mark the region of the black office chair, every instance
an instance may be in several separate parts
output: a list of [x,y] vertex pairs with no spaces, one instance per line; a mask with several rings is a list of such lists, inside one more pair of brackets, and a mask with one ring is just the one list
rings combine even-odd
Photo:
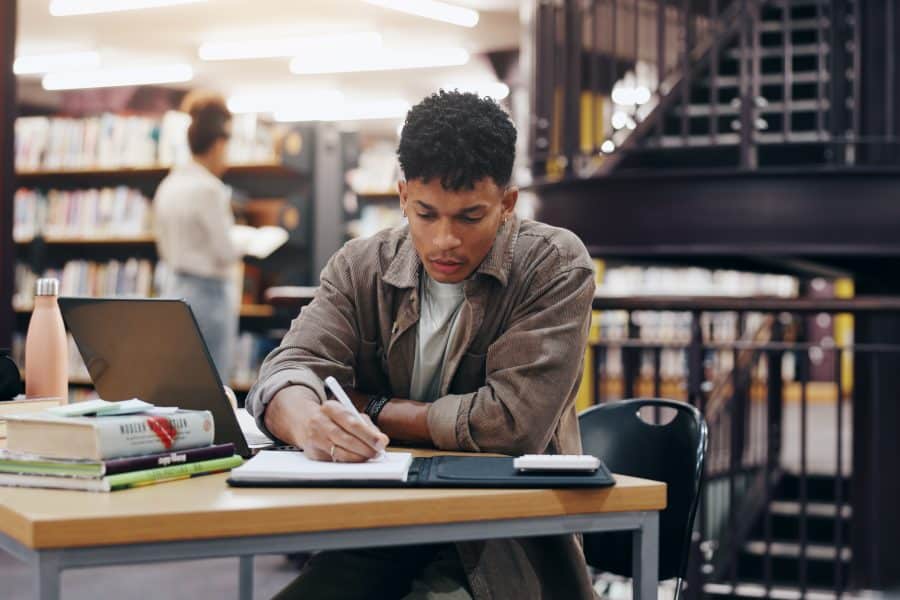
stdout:
[[[661,399],[635,399],[605,403],[585,410],[578,416],[584,452],[601,458],[612,472],[665,482],[667,486],[667,508],[660,513],[659,580],[679,577],[678,588],[685,575],[694,520],[700,493],[707,442],[707,425],[699,410],[689,404]],[[584,537],[586,561],[599,570],[627,577],[632,577],[632,532],[587,533]],[[656,425],[644,421],[639,413],[645,406],[675,409],[675,417],[667,423]]]

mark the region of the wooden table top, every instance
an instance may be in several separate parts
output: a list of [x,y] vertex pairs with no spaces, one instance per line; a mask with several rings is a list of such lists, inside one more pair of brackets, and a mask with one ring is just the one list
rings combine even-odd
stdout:
[[31,548],[56,548],[293,533],[392,526],[470,522],[481,520],[651,510],[662,510],[666,504],[666,484],[617,474],[615,487],[595,489],[432,489],[234,488],[227,486],[225,473],[108,493],[0,487],[0,531]]

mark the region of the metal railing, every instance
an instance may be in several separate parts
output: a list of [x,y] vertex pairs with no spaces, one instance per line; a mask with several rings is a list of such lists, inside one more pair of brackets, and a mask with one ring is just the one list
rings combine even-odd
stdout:
[[533,173],[541,181],[602,176],[624,168],[645,168],[639,157],[650,151],[693,150],[690,167],[771,168],[802,165],[836,168],[900,166],[900,114],[895,107],[900,63],[896,60],[895,9],[893,2],[866,3],[859,0],[537,0],[535,13],[531,153]]
[[[594,308],[599,311],[600,337],[592,346],[596,402],[639,396],[669,397],[696,405],[707,418],[710,433],[703,491],[697,519],[685,594],[693,598],[737,595],[737,590],[761,597],[784,597],[785,592],[805,597],[811,589],[830,591],[838,598],[850,588],[855,562],[870,560],[850,550],[866,546],[865,536],[849,539],[849,521],[878,529],[865,494],[849,495],[854,476],[851,463],[871,459],[874,472],[881,472],[879,452],[852,460],[850,448],[854,435],[868,435],[863,423],[853,423],[854,402],[878,403],[891,401],[896,390],[881,388],[882,374],[900,368],[900,345],[850,342],[827,337],[817,341],[806,339],[811,319],[841,323],[837,330],[852,331],[852,320],[887,314],[900,317],[900,299],[825,300],[708,298],[595,298]],[[866,386],[853,384],[863,378]]]

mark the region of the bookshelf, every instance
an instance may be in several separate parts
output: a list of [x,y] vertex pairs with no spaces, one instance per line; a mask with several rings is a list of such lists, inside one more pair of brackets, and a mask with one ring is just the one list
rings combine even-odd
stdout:
[[[13,299],[10,339],[14,357],[22,364],[24,336],[31,313],[30,299],[15,290],[27,288],[33,274],[59,276],[64,281],[64,295],[149,296],[157,294],[156,249],[150,219],[155,189],[172,168],[171,163],[183,161],[186,155],[186,137],[180,149],[171,147],[180,134],[176,126],[166,130],[171,112],[161,117],[129,117],[107,114],[81,119],[27,117],[15,123],[16,134],[24,143],[17,145],[12,194],[2,200],[13,215],[14,236],[9,242],[15,257]],[[274,125],[257,121],[254,135],[233,141],[228,153],[231,164],[222,179],[234,189],[239,221],[252,225],[280,225],[290,232],[287,244],[265,259],[246,258],[234,379],[237,392],[247,392],[262,358],[277,341],[292,316],[265,303],[263,290],[274,285],[305,285],[311,283],[314,274],[312,242],[314,192],[316,131],[315,127]],[[137,285],[119,286],[127,263],[140,262],[141,276]],[[121,127],[129,135],[96,140],[97,123]],[[69,380],[82,397],[91,382],[77,367]],[[56,143],[75,138],[76,145]],[[332,206],[336,199],[324,200]]]
[[[16,179],[19,186],[44,185],[61,180],[77,180],[94,181],[100,179],[126,180],[132,178],[152,179],[156,178],[161,179],[167,175],[171,167],[165,166],[151,166],[147,167],[126,167],[106,169],[102,168],[16,170]],[[291,178],[300,175],[300,171],[287,165],[271,162],[273,163],[252,163],[231,165],[224,176],[283,177]]]
[[[48,235],[42,237],[43,243],[50,245],[108,245],[112,246],[121,245],[155,245],[155,238],[149,233],[144,235],[130,236],[123,236],[119,237],[115,236],[103,237],[81,236]],[[28,237],[13,240],[16,245],[27,245],[35,242],[35,237]]]

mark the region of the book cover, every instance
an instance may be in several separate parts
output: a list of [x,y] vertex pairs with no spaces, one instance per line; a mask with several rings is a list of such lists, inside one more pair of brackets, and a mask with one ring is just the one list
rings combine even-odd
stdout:
[[148,485],[226,471],[242,464],[243,460],[240,456],[235,455],[228,457],[215,459],[188,464],[151,469],[96,478],[82,478],[48,475],[0,473],[0,485],[5,486],[106,492]]
[[233,444],[228,443],[180,451],[100,461],[71,459],[56,459],[27,454],[22,454],[0,449],[0,472],[4,473],[96,478],[104,476],[175,465],[186,464],[231,456],[235,453]]
[[44,413],[9,417],[7,424],[7,449],[15,452],[32,454],[53,458],[74,458],[100,460],[176,451],[211,445],[214,437],[213,415],[208,411],[192,411],[182,410],[166,413],[158,411],[132,415],[95,417],[58,417]]

